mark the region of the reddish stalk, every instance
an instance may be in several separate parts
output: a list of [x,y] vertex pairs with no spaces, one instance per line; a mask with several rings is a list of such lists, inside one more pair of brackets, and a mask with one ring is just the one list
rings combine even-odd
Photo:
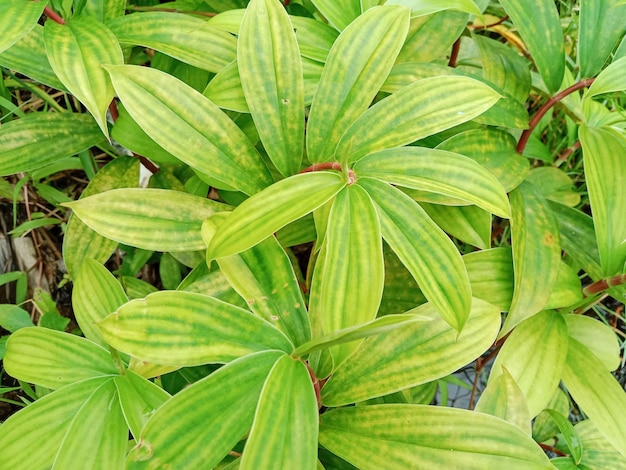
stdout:
[[582,142],[578,141],[571,146],[565,150],[562,154],[558,156],[557,161],[557,163],[561,163],[566,161],[575,151],[581,148],[581,143]]
[[314,372],[311,368],[308,362],[304,362],[305,365],[309,373],[314,389],[317,403],[318,407],[318,411],[322,407],[321,398],[321,385],[320,380],[316,377]]
[[51,8],[51,7],[47,6],[44,9],[44,13],[46,17],[47,17],[51,20],[59,24],[63,25],[65,24],[65,20],[59,15]]
[[583,289],[583,295],[586,297],[594,295],[613,287],[621,285],[626,284],[626,274],[621,274],[610,278],[602,279],[591,284]]
[[539,446],[543,449],[554,453],[559,456],[566,456],[569,455],[565,453],[558,449],[553,446],[548,445],[543,443],[538,443]]
[[[342,165],[338,162],[324,162],[322,163],[314,164],[304,169],[299,172],[300,174],[305,173],[319,171],[330,170],[343,171]],[[352,169],[347,170],[348,181],[348,185],[353,185],[356,181],[356,176]]]
[[524,130],[517,145],[516,149],[518,153],[522,154],[532,133],[542,118],[550,109],[567,96],[580,89],[590,86],[595,79],[591,78],[578,82],[562,91],[547,101],[537,112],[530,121],[528,129]]
[[454,43],[452,48],[448,65],[453,68],[457,66],[457,61],[460,49],[461,41],[461,37],[459,37]]

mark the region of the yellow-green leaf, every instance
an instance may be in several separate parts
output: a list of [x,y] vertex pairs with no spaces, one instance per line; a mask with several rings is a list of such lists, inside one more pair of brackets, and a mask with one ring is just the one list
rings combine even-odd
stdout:
[[46,1],[4,0],[0,0],[0,31],[2,31],[0,38],[0,53],[18,41],[35,27],[48,1]]
[[44,27],[44,36],[48,57],[53,70],[70,92],[80,100],[94,117],[105,136],[109,136],[106,118],[106,113],[115,93],[109,77],[106,71],[102,69],[102,65],[121,65],[124,61],[121,48],[114,34],[102,23],[88,16],[76,16],[63,25],[57,23],[53,21],[47,21]]
[[620,352],[620,346],[615,332],[608,326],[599,320],[586,316],[573,314],[569,314],[564,317],[566,322],[569,336],[575,339],[591,351],[602,363],[607,371],[613,371],[617,369],[621,363]]
[[329,22],[333,26],[340,31],[344,29],[356,18],[361,14],[361,6],[359,0],[344,0],[340,2],[329,0],[312,0],[312,2],[315,6]]

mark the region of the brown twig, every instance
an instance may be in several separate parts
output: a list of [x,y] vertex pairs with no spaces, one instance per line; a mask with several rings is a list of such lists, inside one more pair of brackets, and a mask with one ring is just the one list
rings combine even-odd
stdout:
[[63,25],[66,23],[64,19],[53,10],[50,6],[46,6],[44,9],[44,13],[46,17],[47,17],[51,20],[59,24]]
[[456,67],[461,43],[461,37],[459,37],[455,42],[453,45],[451,52],[450,57],[448,64],[449,67]]
[[583,296],[588,297],[599,293],[613,287],[621,285],[626,284],[626,274],[622,274],[608,278],[602,279],[591,284],[583,289]]
[[554,453],[559,456],[566,456],[569,455],[560,450],[554,447],[547,444],[542,443],[538,443],[539,446],[543,449]]

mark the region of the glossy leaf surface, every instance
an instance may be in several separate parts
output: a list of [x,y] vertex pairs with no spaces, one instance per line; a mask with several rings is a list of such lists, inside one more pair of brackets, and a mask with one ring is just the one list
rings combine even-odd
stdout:
[[375,151],[404,145],[450,128],[470,120],[481,114],[495,104],[500,97],[498,93],[483,83],[466,77],[448,77],[430,78],[417,81],[401,89],[377,103],[361,115],[346,131],[341,138],[335,151],[337,159],[341,161],[355,161]]
[[461,330],[470,312],[471,294],[468,276],[460,255],[452,242],[434,223],[417,203],[397,189],[383,182],[370,178],[361,178],[358,183],[367,191],[375,203],[381,223],[383,237],[414,277],[427,298],[435,307],[446,321],[456,329]]
[[273,366],[283,353],[275,351],[267,351],[249,355],[234,361],[205,378],[182,390],[158,410],[145,426],[138,444],[129,455],[127,465],[128,470],[150,469],[164,465],[170,465],[176,468],[189,468],[212,467],[218,464],[251,427],[261,390],[268,375]]
[[271,184],[272,179],[267,168],[252,144],[238,127],[216,106],[199,93],[175,78],[155,69],[136,66],[107,67],[111,75],[115,89],[130,115],[154,141],[166,150],[201,173],[209,176],[217,187],[228,189],[237,189],[247,194],[252,194]]
[[[326,62],[312,105],[308,121],[307,136],[307,151],[309,160],[315,163],[333,160],[336,145],[346,130],[370,105],[389,72],[406,36],[409,20],[409,9],[397,6],[382,6],[369,10],[360,16],[339,37],[333,46]],[[346,63],[352,64],[349,68],[344,67]]]
[[17,331],[10,336],[7,345],[7,349],[4,359],[4,366],[9,374],[24,381],[41,385],[48,388],[55,389],[83,380],[99,377],[114,375],[118,373],[109,352],[105,349],[86,339],[66,333],[39,327],[27,327]]
[[201,228],[203,220],[215,213],[230,209],[229,206],[204,198],[186,193],[171,190],[130,188],[112,190],[75,201],[67,204],[87,226],[106,237],[131,246],[154,251],[182,251],[201,250],[206,248],[201,236]]
[[318,407],[311,379],[305,364],[286,355],[278,359],[268,376],[262,389],[249,437],[246,443],[240,465],[241,469],[276,468],[312,469],[316,469],[318,434]]
[[524,0],[500,0],[500,3],[504,8],[517,28],[537,67],[549,91],[554,92],[558,90],[563,79],[565,67],[565,55],[563,34],[557,9],[552,0],[539,0],[532,2]]
[[227,220],[217,231],[210,243],[207,255],[208,259],[218,258],[231,255],[242,251],[258,243],[289,223],[300,218],[324,204],[343,188],[345,184],[342,176],[335,172],[312,172],[298,175],[282,180],[266,189],[260,193],[246,200],[234,210]]
[[106,118],[106,113],[115,93],[109,77],[106,71],[102,69],[101,65],[123,65],[123,56],[121,48],[114,35],[105,25],[88,16],[79,16],[73,18],[65,24],[61,25],[53,21],[47,21],[44,27],[44,35],[47,53],[53,70],[70,92],[80,100],[94,117],[105,136],[109,136]]
[[428,322],[417,322],[409,324],[402,328],[383,333],[363,341],[355,353],[337,369],[322,390],[322,403],[331,408],[380,396],[438,379],[447,375],[473,360],[489,348],[494,340],[500,325],[500,311],[495,307],[478,299],[473,299],[470,317],[460,334],[439,317],[432,304],[425,304],[407,313],[433,318]]
[[479,469],[500,467],[504,464],[511,469],[549,469],[553,468],[540,447],[528,436],[511,424],[489,415],[459,409],[420,405],[375,405],[331,410],[320,418],[320,443],[327,449],[360,468],[365,470],[385,468],[392,470],[400,470],[413,467],[422,468],[434,468],[442,466],[449,468]]
[[249,4],[240,29],[237,59],[243,92],[263,144],[271,160],[282,175],[288,176],[299,172],[304,144],[304,87],[300,55],[293,26],[283,6],[277,0],[252,0]]
[[276,349],[289,352],[294,348],[287,338],[277,329],[267,322],[245,310],[205,295],[176,291],[155,292],[144,299],[136,299],[126,304],[98,324],[106,341],[119,350],[158,364],[188,366],[210,363],[225,363],[254,352],[270,349]]
[[37,169],[56,162],[61,159],[78,153],[100,143],[104,140],[101,132],[91,117],[83,114],[63,113],[33,113],[26,117],[3,124],[0,130],[0,176],[8,175]]

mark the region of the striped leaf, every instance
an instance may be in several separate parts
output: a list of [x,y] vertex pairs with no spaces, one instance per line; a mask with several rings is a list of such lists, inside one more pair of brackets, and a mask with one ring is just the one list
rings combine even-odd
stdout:
[[276,362],[263,386],[250,433],[243,452],[240,466],[241,470],[267,468],[316,469],[318,440],[318,408],[315,394],[309,373],[304,363],[285,355]]
[[396,329],[365,339],[354,354],[335,371],[322,390],[322,401],[325,406],[334,407],[374,398],[435,380],[451,373],[478,357],[491,346],[497,334],[500,324],[500,312],[498,308],[478,299],[473,299],[470,316],[463,330],[459,333],[440,318],[432,304],[425,304],[406,313],[423,316],[433,319],[431,321],[411,323],[400,329]]
[[65,204],[88,226],[103,236],[124,244],[148,250],[169,252],[201,250],[206,248],[201,235],[201,228],[203,220],[215,213],[230,209],[229,206],[204,198],[186,193],[170,190],[129,188],[117,189],[100,193]]
[[249,107],[243,92],[239,71],[238,61],[233,61],[225,67],[213,77],[204,90],[203,95],[221,108],[243,113],[250,113]]
[[618,452],[616,448],[611,445],[598,429],[596,425],[588,419],[578,423],[574,427],[576,432],[580,438],[583,449],[582,464],[588,467],[601,469],[614,467],[621,468],[626,468],[626,455]]
[[510,209],[508,199],[504,190],[496,178],[489,172],[473,160],[462,155],[450,152],[411,146],[402,148],[384,150],[368,155],[356,163],[353,168],[357,176],[375,178],[392,184],[453,197],[476,205],[503,218],[510,218]]
[[262,143],[271,160],[282,175],[287,176],[297,173],[300,168],[304,143],[304,88],[300,55],[293,26],[282,4],[276,0],[252,0],[249,4],[242,22],[237,47],[237,59],[243,91]]
[[610,128],[594,128],[583,125],[579,130],[579,135],[582,145],[586,180],[593,217],[603,276],[608,276],[624,272],[626,261],[626,226],[620,221],[626,210],[626,195],[623,190],[623,186],[626,176],[626,162],[622,156],[626,150],[626,141],[619,132]]
[[236,58],[237,40],[232,35],[209,24],[204,20],[188,15],[166,12],[146,12],[136,14],[121,16],[109,22],[108,25],[121,44],[139,45],[159,51],[190,65],[215,73],[221,70]]
[[[304,299],[292,265],[287,255],[275,237],[270,237],[255,246],[238,254],[218,259],[220,271],[239,295],[244,299],[250,310],[276,326],[288,336],[296,346],[308,341],[311,336],[309,321]],[[209,241],[214,229],[209,233],[209,226],[214,218],[206,220],[202,230],[205,241]]]
[[126,2],[123,0],[86,0],[82,14],[90,15],[98,20],[98,21],[105,22],[117,17],[125,14]]
[[86,259],[83,263],[75,278],[72,293],[72,303],[74,314],[84,336],[103,347],[109,348],[96,324],[110,314],[116,311],[121,305],[128,302],[128,298],[121,285],[109,271],[97,261],[92,259]]
[[417,81],[377,103],[360,116],[346,131],[341,138],[335,151],[337,159],[341,161],[356,161],[364,156],[376,151],[400,146],[413,142],[471,120],[493,106],[501,96],[488,86],[476,80],[464,77],[437,77]]
[[590,418],[609,443],[622,452],[626,449],[626,395],[623,388],[605,367],[599,359],[581,343],[570,337],[567,358],[564,368],[562,379],[569,392],[585,414]]
[[0,66],[16,71],[39,82],[47,85],[59,90],[66,91],[65,87],[57,77],[50,65],[44,43],[44,39],[43,26],[36,24],[33,29],[10,47],[2,52],[0,52]]
[[43,1],[37,2],[21,0],[0,0],[0,30],[2,34],[0,37],[0,52],[4,51],[30,32],[36,25],[48,1]]
[[[585,98],[588,98],[602,94],[622,91],[626,89],[626,80],[625,76],[626,72],[626,57],[622,57],[611,64],[598,75],[585,94]],[[626,10],[626,3],[623,8]]]
[[529,413],[527,404],[523,393],[515,380],[504,366],[501,374],[491,381],[482,393],[479,400],[476,405],[475,411],[492,415],[500,418],[511,423],[528,435],[531,435],[531,417]]
[[619,342],[613,329],[601,321],[587,316],[573,314],[569,314],[564,317],[566,322],[569,336],[575,339],[582,344],[594,354],[602,363],[607,371],[613,371],[617,369],[621,363]]
[[137,441],[141,431],[148,420],[154,413],[159,408],[170,399],[170,394],[152,382],[143,378],[129,369],[124,374],[114,378],[114,382],[119,396],[119,402],[131,432]]
[[27,327],[19,330],[12,334],[7,342],[7,348],[4,360],[4,366],[8,374],[21,380],[53,389],[58,389],[70,384],[91,378],[116,375],[118,372],[108,351],[87,339],[66,333],[39,327]]
[[[397,6],[382,6],[370,9],[354,21],[339,37],[334,44],[326,62],[310,111],[307,130],[307,154],[310,161],[320,162],[333,160],[335,147],[346,130],[370,105],[382,85],[392,66],[405,38],[408,29],[409,17],[408,9]],[[351,64],[348,69],[344,64]]]
[[544,311],[526,320],[518,325],[507,339],[499,353],[494,364],[489,378],[490,382],[502,374],[505,368],[519,386],[525,396],[531,419],[547,406],[559,383],[568,347],[568,338],[567,327],[562,315],[552,311]]
[[54,463],[54,468],[73,468],[78,461],[82,467],[97,470],[105,470],[122,468],[125,460],[128,437],[128,429],[117,398],[117,390],[112,380],[107,382],[95,390],[76,413],[64,436],[62,444],[55,458]]
[[362,470],[376,469],[401,470],[408,468],[462,468],[467,469],[502,468],[503,463],[510,470],[542,469],[546,470],[554,468],[543,451],[531,438],[516,427],[498,418],[489,415],[459,409],[420,405],[393,404],[387,405],[360,406],[328,411],[320,419],[320,444]]
[[78,153],[102,142],[104,137],[92,118],[88,115],[68,113],[32,113],[26,117],[3,124],[0,129],[0,176],[8,175],[37,169],[53,163],[61,159]]
[[[373,320],[376,316],[381,300],[384,282],[384,266],[380,224],[376,209],[366,191],[357,184],[345,188],[336,196],[331,210],[325,237],[326,250],[325,263],[316,265],[316,270],[321,269],[321,276],[314,276],[317,282],[312,287],[317,293],[310,305],[310,310],[321,318],[324,333],[328,334]],[[332,353],[335,365],[339,364],[355,350],[359,343],[351,342],[342,344],[333,348]]]
[[312,0],[312,2],[315,6],[334,28],[340,31],[344,29],[356,18],[361,14],[361,6],[359,0],[345,0],[341,2],[337,2],[332,0]]
[[582,0],[580,4],[579,25],[578,60],[582,77],[593,77],[600,71],[624,32],[626,21],[626,5],[619,0]]
[[526,45],[549,92],[556,92],[560,87],[563,79],[565,68],[565,58],[564,39],[559,16],[555,3],[551,0],[538,0],[531,2],[524,0],[500,0],[500,3],[510,17]]
[[3,444],[0,448],[0,461],[9,468],[50,468],[60,447],[62,446],[66,431],[85,402],[102,385],[112,380],[102,377],[78,382],[45,396],[11,416],[0,427],[0,440]]
[[383,237],[411,273],[428,299],[451,326],[460,332],[470,314],[471,293],[468,275],[460,255],[452,242],[442,230],[433,222],[418,204],[399,190],[383,182],[370,178],[361,178],[358,182],[369,194],[375,203],[381,223]]
[[[71,215],[63,239],[63,259],[70,275],[75,279],[84,260],[90,258],[102,263],[106,262],[117,245],[115,241],[105,238],[85,225],[79,218]],[[99,171],[81,194],[82,198],[112,189],[127,187],[136,187],[139,183],[139,160],[131,157],[118,157]]]
[[205,295],[178,291],[162,291],[151,294],[144,299],[136,299],[120,307],[117,312],[107,317],[98,324],[106,341],[115,348],[142,359],[165,365],[189,366],[210,363],[225,363],[254,352],[273,349],[289,352],[294,348],[288,339],[268,322],[242,309]]
[[482,13],[481,9],[471,0],[448,0],[443,2],[440,0],[389,0],[386,4],[393,4],[402,5],[411,8],[411,13],[412,17],[429,15],[435,13],[451,9],[461,11],[475,15],[480,16]]
[[512,213],[511,223],[513,258],[515,281],[514,293],[509,313],[499,336],[503,336],[522,321],[544,309],[557,282],[561,253],[558,226],[545,199],[538,194],[531,183],[525,182],[510,194]]
[[57,76],[66,87],[87,109],[94,117],[105,136],[109,136],[106,118],[106,113],[115,93],[108,74],[102,69],[101,65],[121,65],[124,61],[121,48],[114,34],[102,23],[88,16],[76,16],[63,25],[48,20],[44,27],[44,36],[47,54],[52,68]]
[[310,18],[299,16],[291,16],[290,18],[294,28],[296,37],[298,41],[299,48],[301,56],[320,62],[325,62],[332,46],[338,36],[338,32],[330,26],[320,21]]
[[216,106],[196,91],[170,75],[151,68],[135,66],[106,67],[111,74],[115,90],[131,116],[154,141],[167,151],[201,173],[210,177],[212,184],[222,189],[236,189],[251,195],[272,183],[272,177],[253,145],[239,128]]
[[424,203],[420,203],[421,206],[432,219],[438,225],[447,233],[458,239],[482,249],[488,249],[491,244],[491,234],[492,220],[491,215],[487,211],[475,206],[447,206],[435,204]]
[[246,200],[234,210],[228,218],[227,222],[220,226],[210,243],[207,255],[207,259],[219,258],[235,254],[251,247],[268,237],[291,222],[300,218],[324,204],[339,192],[345,185],[343,176],[335,172],[323,171],[300,174],[280,181],[261,192]]
[[136,446],[131,452],[127,461],[127,469],[132,470],[151,469],[158,466],[169,465],[173,468],[212,468],[219,463],[251,427],[260,393],[266,379],[274,364],[284,354],[277,351],[267,351],[246,356],[230,363],[203,379],[182,390],[160,408],[147,423]]

